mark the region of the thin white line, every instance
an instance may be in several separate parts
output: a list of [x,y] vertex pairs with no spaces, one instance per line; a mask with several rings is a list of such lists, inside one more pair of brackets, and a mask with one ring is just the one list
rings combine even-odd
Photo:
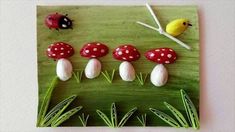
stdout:
[[[162,31],[162,35],[163,35],[169,38],[177,43],[183,47],[184,47],[189,50],[191,50],[191,47],[184,43],[178,39],[172,36],[164,31]],[[154,27],[139,21],[135,22],[143,26],[151,29],[159,32],[160,34],[160,30]]]
[[156,13],[155,15],[151,7],[147,2],[146,5],[146,6],[150,13],[154,19],[154,20],[158,26],[159,28],[159,33],[162,34],[163,29],[159,21],[156,16]]

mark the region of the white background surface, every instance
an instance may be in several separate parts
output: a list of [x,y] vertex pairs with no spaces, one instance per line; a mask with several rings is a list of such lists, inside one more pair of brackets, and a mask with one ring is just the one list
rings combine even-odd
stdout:
[[[141,0],[82,0],[54,0],[53,2],[49,0],[34,1],[18,0],[0,0],[0,83],[0,132],[14,131],[21,132],[33,132],[37,131],[54,132],[72,132],[85,131],[89,132],[100,131],[104,132],[111,131],[117,132],[122,131],[129,131],[140,132],[144,131],[155,132],[181,132],[185,131],[190,132],[195,130],[189,129],[161,128],[137,128],[137,127],[117,129],[112,129],[103,127],[95,128],[36,128],[37,102],[37,85],[36,30],[36,4],[43,4],[57,5],[62,4],[75,4],[79,5],[92,4],[108,5],[113,4],[123,5],[128,4],[136,4],[141,5],[147,1]],[[201,86],[200,109],[201,127],[200,131],[207,132],[235,132],[235,0],[223,0],[219,1],[213,0],[209,1],[203,0],[155,0],[148,3],[161,5],[163,4],[170,5],[195,4],[199,6],[201,59]]]

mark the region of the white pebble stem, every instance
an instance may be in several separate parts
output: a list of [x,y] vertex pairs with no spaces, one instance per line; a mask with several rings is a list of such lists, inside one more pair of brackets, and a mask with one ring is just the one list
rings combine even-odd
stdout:
[[189,50],[191,50],[191,47],[184,43],[178,39],[165,32],[164,30],[160,31],[160,30],[154,27],[139,21],[137,21],[137,23],[143,26],[151,29],[157,31],[161,34],[162,34],[167,37],[179,44],[181,46]]

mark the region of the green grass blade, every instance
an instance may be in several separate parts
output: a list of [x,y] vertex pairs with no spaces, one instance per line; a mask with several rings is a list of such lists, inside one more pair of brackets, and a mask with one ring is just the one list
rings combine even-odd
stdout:
[[97,113],[106,124],[110,127],[112,127],[112,124],[108,117],[102,112],[100,110],[96,110]]
[[52,94],[53,91],[58,82],[58,78],[56,77],[54,77],[46,93],[41,105],[38,116],[37,121],[37,126],[42,126],[43,124],[43,120],[46,114],[50,101]]
[[194,129],[199,129],[200,126],[199,119],[197,112],[197,111],[194,105],[189,97],[183,89],[180,90],[183,102],[188,118],[189,119],[191,124]]
[[71,103],[77,96],[75,95],[73,95],[65,99],[58,104],[49,112],[48,113],[43,120],[43,126],[46,126],[44,127],[51,125],[51,123],[59,117],[63,112]]
[[125,114],[121,120],[118,125],[118,127],[120,127],[124,126],[127,121],[131,116],[132,114],[133,116],[133,114],[137,109],[137,107],[136,107],[132,109]]
[[141,118],[137,116],[138,121],[139,121],[144,128],[146,125],[146,114],[142,115],[141,114]]
[[164,102],[165,105],[171,112],[176,118],[184,128],[188,128],[189,126],[186,120],[180,111],[179,111],[171,105],[166,102]]
[[175,120],[168,115],[158,110],[151,108],[148,109],[155,114],[157,116],[170,125],[174,127],[179,128],[180,126]]
[[101,73],[109,83],[112,83],[114,77],[115,71],[115,69],[113,69],[110,75],[109,73],[106,69],[103,73],[103,70]]
[[73,75],[77,83],[81,83],[82,78],[83,74],[83,70],[79,71],[75,72],[77,73],[73,72]]
[[137,79],[140,84],[140,85],[144,85],[148,76],[148,74],[144,74],[146,75],[143,77],[144,73],[143,75],[141,71],[139,74],[136,74]]
[[72,116],[82,109],[82,106],[77,106],[79,107],[76,107],[72,109],[60,116],[57,120],[53,121],[51,125],[52,127],[56,127],[63,123],[63,122],[67,120]]
[[87,123],[89,116],[88,114],[85,119],[85,115],[86,114],[82,113],[82,118],[80,115],[79,118],[84,128],[85,127],[87,126]]
[[116,103],[112,103],[111,108],[111,119],[112,125],[113,127],[117,127],[117,112],[115,104]]

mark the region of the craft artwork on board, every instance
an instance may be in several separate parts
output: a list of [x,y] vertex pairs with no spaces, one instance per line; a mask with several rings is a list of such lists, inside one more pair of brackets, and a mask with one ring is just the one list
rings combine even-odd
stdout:
[[106,126],[114,128],[120,127],[131,126],[145,127],[148,126],[169,126],[179,128],[179,127],[199,129],[200,125],[199,120],[199,54],[199,30],[197,10],[197,6],[171,6],[151,5],[147,4],[142,6],[37,6],[37,41],[38,63],[38,83],[39,87],[38,94],[39,98],[38,105],[37,127],[52,127],[75,126],[79,127],[100,126]]

